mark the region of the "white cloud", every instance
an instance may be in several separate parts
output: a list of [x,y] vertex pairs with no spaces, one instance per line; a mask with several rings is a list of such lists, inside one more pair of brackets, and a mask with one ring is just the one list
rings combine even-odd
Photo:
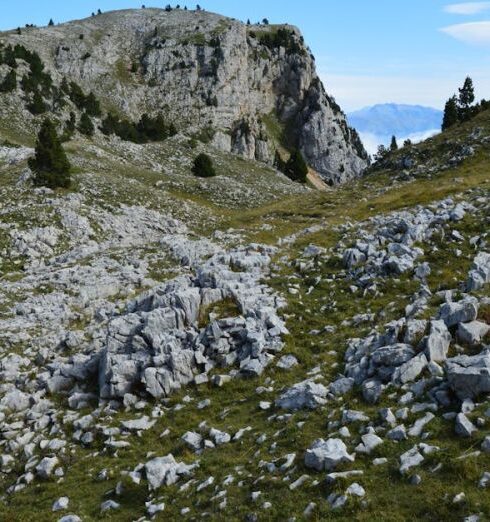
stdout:
[[350,112],[367,106],[382,103],[396,103],[417,104],[441,108],[444,102],[455,88],[455,84],[451,85],[446,82],[442,82],[440,78],[428,78],[385,76],[341,75],[321,74],[327,92],[333,95],[344,111]]
[[[376,153],[380,144],[387,146],[391,143],[391,136],[380,136],[369,133],[359,133],[362,142],[367,152],[373,157]],[[427,139],[439,133],[440,129],[434,129],[412,134],[405,136],[397,136],[397,141],[400,147],[406,139],[410,139],[414,143],[418,143]]]
[[466,3],[451,4],[444,7],[444,11],[451,14],[464,15],[472,15],[481,13],[490,9],[490,2],[470,2]]
[[439,30],[458,40],[468,44],[487,46],[490,46],[490,21],[479,21],[481,22],[476,22],[452,25]]
[[462,72],[458,71],[451,74],[434,77],[420,76],[389,76],[341,75],[329,74],[324,71],[319,73],[324,84],[326,91],[334,97],[344,111],[349,112],[368,106],[380,103],[397,103],[414,104],[443,109],[445,101],[457,90],[467,74],[473,78],[475,84],[477,97],[488,97],[490,90],[490,76],[486,70],[475,70],[470,67]]

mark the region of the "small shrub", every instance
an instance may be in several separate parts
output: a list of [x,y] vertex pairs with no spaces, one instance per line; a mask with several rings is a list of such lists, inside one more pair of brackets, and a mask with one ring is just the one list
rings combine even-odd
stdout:
[[201,153],[195,158],[194,163],[192,169],[193,174],[198,177],[207,178],[216,176],[216,172],[214,168],[213,161],[207,154]]

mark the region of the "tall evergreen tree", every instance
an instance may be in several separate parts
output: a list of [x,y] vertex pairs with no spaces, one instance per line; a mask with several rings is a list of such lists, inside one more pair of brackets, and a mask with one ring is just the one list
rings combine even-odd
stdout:
[[48,25],[49,26],[54,26],[54,22],[53,19],[50,19]]
[[35,89],[32,101],[28,106],[29,111],[34,115],[37,115],[45,113],[47,109],[46,105],[42,96],[37,89],[36,91]]
[[386,147],[382,144],[378,146],[377,152],[374,156],[374,161],[377,162],[383,161],[386,157],[388,153],[388,151]]
[[393,152],[397,150],[398,150],[398,144],[396,138],[397,137],[393,135],[391,140],[390,149]]
[[459,103],[461,108],[466,110],[474,103],[475,99],[474,88],[472,79],[468,76],[465,80],[463,87],[459,89]]
[[83,134],[90,137],[93,136],[94,132],[94,126],[90,117],[87,113],[88,112],[83,112],[80,121],[78,128],[79,132]]
[[306,182],[308,172],[308,168],[306,163],[301,153],[298,149],[295,149],[290,158],[286,164],[285,170],[285,174],[291,179],[298,182],[302,183]]
[[85,102],[84,103],[85,109],[88,115],[96,117],[101,116],[102,113],[99,102],[93,93],[94,92],[90,92],[88,96],[85,98]]
[[278,150],[276,150],[275,154],[274,163],[274,167],[278,170],[283,173],[285,173],[286,165],[286,163],[282,158]]
[[444,131],[448,129],[457,123],[458,123],[459,119],[458,101],[456,96],[452,96],[445,104],[444,114],[442,126],[442,130]]
[[17,77],[16,73],[14,69],[11,69],[4,79],[0,84],[0,92],[11,92],[15,90],[17,86]]
[[45,186],[51,188],[68,188],[71,182],[70,175],[71,166],[59,139],[53,122],[47,117],[43,123],[39,132],[36,144],[35,152],[35,156],[29,159],[29,166],[34,173],[34,183],[39,186]]

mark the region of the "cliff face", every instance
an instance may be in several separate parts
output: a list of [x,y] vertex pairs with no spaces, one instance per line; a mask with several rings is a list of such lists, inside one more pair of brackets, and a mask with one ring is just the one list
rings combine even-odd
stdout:
[[8,41],[20,43],[39,52],[53,76],[59,80],[64,76],[79,83],[86,90],[92,90],[103,100],[104,105],[135,119],[145,112],[162,112],[183,131],[208,133],[213,145],[223,150],[234,152],[248,158],[271,163],[277,149],[300,148],[308,163],[329,183],[339,183],[359,175],[366,166],[366,154],[355,132],[348,128],[344,115],[335,103],[326,93],[316,73],[314,60],[297,29],[291,26],[248,26],[231,19],[201,11],[144,9],[113,12],[53,27],[26,30],[21,36],[9,34]]

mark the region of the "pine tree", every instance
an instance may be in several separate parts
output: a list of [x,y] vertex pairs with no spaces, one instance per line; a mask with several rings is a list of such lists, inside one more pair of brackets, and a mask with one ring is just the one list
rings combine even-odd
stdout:
[[192,169],[193,174],[198,177],[204,177],[204,178],[216,176],[216,172],[213,165],[212,159],[206,154],[202,153],[195,158],[194,163]]
[[13,48],[10,45],[5,48],[3,55],[3,63],[7,65],[12,68],[17,68],[16,56]]
[[398,150],[398,144],[395,136],[393,135],[391,140],[390,149],[393,152]]
[[291,180],[296,181],[302,183],[306,182],[308,172],[308,168],[306,163],[300,151],[297,148],[292,154],[286,165],[285,169],[285,173]]
[[48,25],[49,26],[54,26],[54,22],[53,19],[50,19]]
[[452,96],[445,104],[444,114],[442,126],[442,132],[448,129],[457,123],[458,123],[459,119],[458,101],[456,96]]
[[475,99],[474,88],[472,79],[468,76],[465,80],[463,87],[459,89],[459,104],[462,109],[467,109],[474,103]]
[[34,183],[39,186],[45,186],[51,188],[68,188],[71,182],[70,175],[70,171],[71,167],[56,131],[54,124],[49,118],[45,118],[38,135],[35,151],[35,156],[29,159],[29,166],[34,173]]
[[374,161],[377,162],[381,161],[385,159],[388,153],[388,152],[387,148],[383,145],[382,144],[378,146],[377,152],[374,156]]
[[69,141],[72,137],[76,129],[76,116],[74,112],[70,112],[70,118],[65,123],[63,134],[61,135],[60,140],[63,142]]
[[17,77],[16,73],[14,69],[12,69],[6,76],[2,82],[0,84],[0,92],[11,92],[15,90],[17,86]]
[[89,137],[93,136],[94,132],[94,126],[90,117],[87,113],[88,112],[83,112],[80,121],[78,128],[79,132]]
[[84,105],[85,107],[85,111],[86,111],[88,115],[92,116],[97,117],[101,116],[102,113],[99,102],[93,93],[94,92],[90,92],[88,96],[85,99]]
[[274,167],[278,170],[283,173],[285,173],[286,167],[286,163],[282,158],[278,150],[276,150],[275,154],[274,163]]
[[70,112],[69,119],[66,123],[66,129],[71,132],[74,132],[76,127],[76,116],[74,112]]
[[34,115],[36,115],[43,114],[47,109],[46,105],[42,96],[39,92],[40,91],[35,90],[34,93],[32,101],[28,106],[29,111]]
[[60,85],[60,89],[63,93],[68,94],[70,93],[70,87],[66,78],[67,77],[63,77],[63,78]]

